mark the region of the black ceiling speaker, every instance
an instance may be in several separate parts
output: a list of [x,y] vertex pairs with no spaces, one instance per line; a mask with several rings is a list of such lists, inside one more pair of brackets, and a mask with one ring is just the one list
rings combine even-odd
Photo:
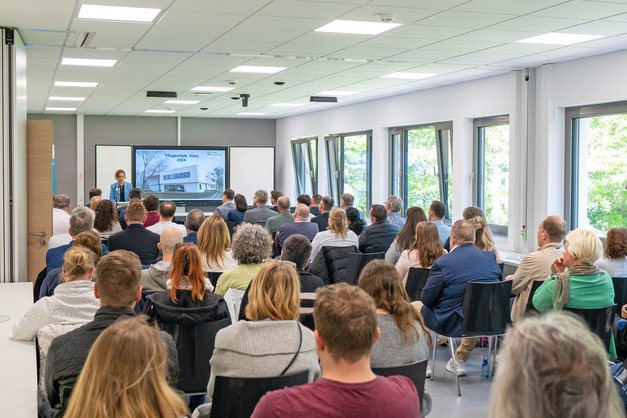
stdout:
[[176,92],[168,91],[147,91],[146,96],[147,97],[153,97],[172,98],[177,98],[177,94]]
[[310,96],[310,102],[332,103],[336,103],[337,101],[337,97],[329,96]]

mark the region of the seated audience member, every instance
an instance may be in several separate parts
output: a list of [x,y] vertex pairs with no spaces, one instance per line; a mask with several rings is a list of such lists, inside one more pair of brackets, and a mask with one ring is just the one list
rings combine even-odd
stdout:
[[93,291],[94,285],[92,281],[95,255],[85,247],[74,246],[65,252],[63,266],[60,273],[64,283],[57,286],[53,296],[39,299],[12,328],[12,338],[20,340],[31,340],[35,338],[40,328],[50,324],[71,324],[84,323],[92,320],[98,308],[98,304]]
[[[451,252],[439,258],[432,264],[430,273],[421,295],[421,302],[415,302],[418,307],[422,305],[421,313],[428,328],[441,335],[448,336],[461,336],[462,312],[462,304],[467,284],[472,281],[489,282],[498,282],[501,275],[494,253],[482,251],[474,246],[475,238],[475,229],[469,221],[459,220],[454,223],[451,233]],[[465,363],[476,343],[477,338],[463,338],[455,354],[455,359],[450,359],[446,366],[447,371],[454,372],[453,361],[457,363],[457,375],[462,376],[466,375]]]
[[[102,256],[102,252],[101,239],[99,234],[92,230],[83,232],[77,235],[74,241],[74,246],[86,247],[93,252],[95,256],[94,261],[94,265],[97,264]],[[39,299],[48,296],[52,296],[56,287],[63,282],[61,272],[62,268],[56,268],[49,272],[42,283],[40,290]]]
[[475,229],[475,246],[483,251],[490,252],[494,253],[497,263],[501,263],[500,257],[489,228],[487,222],[483,217],[478,216],[473,218],[469,219],[469,221]]
[[95,341],[87,358],[82,372],[72,393],[65,417],[74,418],[90,417],[95,418],[122,417],[181,417],[188,416],[188,410],[179,394],[169,386],[166,377],[167,349],[157,329],[147,324],[144,316],[119,321],[107,328]]
[[441,201],[433,200],[429,208],[429,221],[436,225],[442,244],[449,240],[451,228],[443,222],[446,212],[446,207]]
[[378,377],[371,371],[370,352],[379,337],[375,305],[371,297],[357,287],[341,283],[320,289],[314,308],[315,336],[316,348],[321,361],[322,378],[313,383],[271,392],[263,396],[253,412],[252,418],[283,417],[333,418],[350,417],[370,418],[381,417],[420,417],[419,401],[415,386],[406,376]]
[[[345,193],[341,196],[340,201],[340,207],[345,210],[350,207],[354,207],[354,201],[355,199],[353,195],[349,193]],[[365,220],[364,213],[358,208],[356,209],[360,212],[360,217]]]
[[53,197],[53,208],[52,212],[53,228],[52,234],[54,236],[66,234],[70,225],[69,226],[70,213],[70,200],[68,196],[64,194],[59,194]]
[[598,268],[607,272],[612,277],[627,277],[627,228],[623,227],[619,228],[613,228],[609,230],[605,241],[603,257],[598,259],[595,264]]
[[222,217],[226,222],[227,220],[228,213],[232,210],[236,208],[236,205],[234,201],[235,193],[232,189],[225,189],[221,196],[222,205],[218,206],[214,211],[214,213]]
[[280,227],[276,237],[276,241],[278,245],[278,248],[282,248],[286,239],[295,234],[303,235],[312,241],[318,232],[318,224],[309,221],[309,208],[304,204],[298,204],[294,213],[294,222],[285,224]]
[[279,214],[271,217],[266,221],[265,228],[273,237],[282,225],[290,223],[294,223],[294,218],[290,212],[290,199],[286,196],[280,196],[277,201],[277,210]]
[[381,205],[376,204],[371,207],[370,213],[371,225],[367,227],[359,237],[359,250],[365,253],[386,252],[389,248],[400,230],[399,226],[390,224],[387,220],[387,214],[385,208]]
[[312,198],[310,206],[310,212],[313,216],[317,216],[320,215],[320,206],[323,196],[317,193],[312,195]]
[[[114,323],[120,318],[131,317],[135,315],[133,308],[141,296],[140,278],[141,268],[139,258],[133,253],[123,250],[119,250],[110,253],[101,259],[96,268],[96,281],[93,292],[100,301],[100,307],[96,312],[92,321],[77,329],[55,338],[49,348],[46,362],[45,379],[45,389],[48,400],[53,409],[53,417],[59,417],[64,416],[64,411],[68,404],[68,397],[63,395],[63,391],[70,389],[74,386],[86,360],[91,347],[98,336],[108,327]],[[173,340],[167,333],[162,333],[162,338],[168,348],[168,368],[173,379],[177,373],[177,355]],[[118,397],[120,392],[115,392]],[[120,357],[114,360],[119,361]]]
[[166,284],[170,277],[171,264],[176,246],[183,243],[183,238],[181,232],[176,228],[168,228],[160,235],[160,241],[157,245],[162,254],[162,259],[141,272],[141,285],[144,290],[156,291],[167,290]]
[[[76,214],[81,217],[86,217],[90,207],[75,207],[67,217],[67,224],[61,221],[55,221],[55,218],[64,218],[64,216],[59,208],[55,213],[56,208],[53,208],[53,235],[48,242],[48,250],[60,247],[69,244],[72,240],[72,236],[70,231],[71,227],[70,221],[72,214]],[[96,214],[91,210],[91,227],[88,229],[93,229],[93,220]],[[58,229],[61,225],[65,225],[66,229],[62,233],[57,233]],[[63,198],[64,195],[58,195],[57,198],[59,197]],[[69,199],[67,199],[68,204],[69,206]]]
[[387,213],[387,219],[390,224],[395,225],[399,227],[399,229],[403,227],[406,221],[400,214],[403,206],[403,202],[400,197],[393,195],[389,196],[384,205]]
[[158,245],[160,236],[146,229],[143,225],[145,219],[146,213],[144,206],[138,202],[131,202],[127,208],[127,212],[125,216],[126,222],[128,226],[126,230],[114,234],[109,237],[109,247],[111,251],[116,250],[123,249],[131,251],[138,255],[143,265],[149,265],[155,263],[159,258],[159,250]]
[[411,267],[426,268],[431,268],[433,262],[446,253],[442,246],[436,225],[428,222],[421,222],[416,227],[416,231],[415,242],[412,249],[404,250],[395,266],[402,279],[403,286],[407,282],[407,278]]
[[[464,208],[462,216],[464,220],[469,220],[477,216],[483,217],[485,219],[484,213],[482,209],[476,206],[469,206]],[[450,238],[445,241],[443,246],[445,250],[450,252],[451,248],[450,242]]]
[[311,221],[317,224],[320,232],[327,230],[328,228],[329,221],[328,221],[330,213],[333,208],[334,202],[332,198],[328,196],[322,197],[321,204],[319,210],[320,214],[311,219]]
[[[102,190],[98,188],[93,188],[88,191],[88,200],[85,205],[86,206],[90,206],[91,202],[93,197],[100,197],[102,200]],[[92,210],[94,210],[93,207]]]
[[391,264],[396,264],[402,252],[413,248],[416,238],[416,227],[419,222],[427,222],[427,218],[422,208],[418,207],[410,207],[407,211],[405,224],[392,243],[385,255],[385,260]]
[[[132,188],[128,195],[129,197],[128,202],[130,203],[135,201],[142,202],[141,198],[142,190],[136,187]],[[119,216],[119,221],[122,229],[126,229],[125,217],[126,211],[126,207],[118,208]]]
[[90,199],[89,205],[87,205],[91,210],[95,211],[97,207],[102,200],[102,196],[95,196]]
[[[74,243],[74,238],[82,232],[93,230],[94,220],[94,212],[90,209],[86,207],[77,207],[72,212],[70,219],[70,227],[69,231],[70,241],[66,244],[57,246],[48,250],[46,253],[46,265],[48,274],[52,270],[60,267],[63,263],[63,255],[67,249],[71,247]],[[103,244],[101,244],[102,255],[108,253],[108,248]]]
[[143,199],[143,204],[147,212],[145,220],[143,224],[144,227],[149,227],[159,222],[160,218],[158,211],[160,203],[159,198],[152,194]]
[[176,210],[176,206],[174,202],[170,201],[165,201],[159,204],[159,209],[160,221],[146,229],[157,234],[161,234],[166,228],[173,227],[179,228],[184,237],[187,235],[187,231],[184,225],[178,224],[173,221],[175,214]]
[[268,198],[268,194],[266,190],[259,189],[255,193],[254,198],[254,202],[255,208],[247,210],[244,214],[243,218],[243,222],[263,224],[270,218],[276,215],[276,211],[267,206]]
[[621,418],[625,416],[625,410],[614,387],[607,363],[607,355],[598,337],[591,333],[586,325],[574,316],[563,313],[553,313],[546,316],[522,319],[507,331],[491,391],[489,417],[494,418],[532,417],[553,418],[571,417],[588,418],[606,417]]
[[349,230],[353,231],[357,236],[361,235],[366,226],[364,220],[360,218],[359,210],[353,207],[350,207],[345,210],[348,222],[348,226]]
[[270,201],[271,209],[276,212],[278,212],[279,211],[278,206],[278,199],[285,195],[280,191],[276,190],[272,190],[270,193]]
[[328,230],[324,230],[316,234],[312,243],[312,252],[310,257],[313,261],[321,250],[323,246],[347,247],[348,246],[359,246],[359,239],[353,231],[348,230],[347,220],[345,211],[339,208],[333,208],[330,213],[328,221]]
[[[297,197],[297,204],[302,204],[306,205],[308,209],[310,208],[312,201],[311,197],[307,194],[302,194]],[[313,218],[316,215],[311,214],[311,210],[310,212],[309,219]]]
[[259,225],[251,224],[242,224],[237,229],[233,237],[232,250],[232,255],[239,264],[237,267],[226,271],[219,277],[216,288],[215,293],[223,295],[231,288],[245,290],[249,284],[259,271],[262,265],[262,261],[270,257],[272,253],[272,240],[267,231]]
[[272,260],[265,263],[251,283],[246,314],[248,321],[240,321],[219,331],[216,337],[214,354],[210,361],[211,371],[207,392],[212,396],[216,376],[239,377],[266,377],[292,373],[305,370],[309,371],[309,382],[315,379],[321,374],[312,331],[299,324],[300,288],[298,276],[294,267],[286,263]]
[[392,265],[382,260],[372,260],[362,271],[359,278],[358,286],[373,298],[377,311],[377,320],[381,335],[378,341],[374,345],[370,354],[371,367],[394,367],[426,360],[429,355],[429,347],[431,343],[430,335],[419,312],[410,302],[399,275]]
[[539,247],[536,251],[526,254],[522,259],[514,275],[510,275],[505,279],[512,280],[512,293],[517,296],[512,305],[511,315],[512,321],[518,321],[524,316],[531,290],[534,280],[543,280],[551,275],[551,266],[554,260],[562,255],[562,243],[566,230],[566,224],[564,220],[558,216],[548,216],[539,223],[537,231],[537,242]]
[[245,197],[240,194],[236,194],[234,198],[235,208],[229,211],[226,218],[227,222],[233,222],[237,224],[242,223],[245,213],[248,209],[248,205]]
[[192,209],[187,213],[185,223],[184,225],[186,229],[187,234],[184,238],[184,242],[189,243],[197,244],[197,237],[199,229],[205,219],[204,213],[199,209]]
[[95,210],[94,229],[104,238],[108,238],[113,233],[122,231],[122,228],[119,223],[118,220],[117,212],[113,203],[109,200],[104,200],[100,202]]
[[201,254],[201,261],[205,272],[222,272],[237,267],[237,262],[233,257],[231,249],[231,240],[226,223],[220,216],[214,214],[205,221],[200,228],[198,239],[198,248]]

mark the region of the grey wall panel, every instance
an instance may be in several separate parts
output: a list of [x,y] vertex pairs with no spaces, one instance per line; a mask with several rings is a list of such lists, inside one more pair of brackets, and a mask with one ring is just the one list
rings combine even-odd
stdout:
[[53,141],[55,152],[56,192],[68,195],[71,201],[72,207],[76,206],[77,188],[77,174],[76,163],[77,159],[76,150],[76,115],[34,114],[28,114],[28,120],[51,120],[53,124]]
[[227,119],[191,118],[182,118],[181,129],[181,135],[182,145],[246,146],[275,146],[276,140],[276,125],[275,120],[249,119]]

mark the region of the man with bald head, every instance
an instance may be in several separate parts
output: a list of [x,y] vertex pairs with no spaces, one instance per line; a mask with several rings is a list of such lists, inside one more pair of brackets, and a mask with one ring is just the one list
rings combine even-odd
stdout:
[[278,232],[279,228],[283,225],[287,223],[294,223],[294,218],[290,212],[290,199],[286,196],[280,196],[277,200],[277,207],[280,214],[272,217],[271,217],[266,221],[265,228],[274,238],[276,232]]
[[165,228],[160,237],[160,240],[157,246],[162,252],[162,260],[152,265],[147,270],[142,270],[141,277],[141,285],[143,289],[153,291],[167,290],[166,283],[170,275],[170,269],[175,247],[179,244],[183,243],[183,236],[180,230],[175,227]]
[[[432,265],[430,273],[421,295],[421,301],[423,305],[421,310],[426,326],[440,335],[451,336],[460,336],[462,329],[462,304],[467,284],[472,281],[489,282],[496,282],[500,280],[501,273],[493,252],[483,251],[474,246],[475,236],[475,230],[472,224],[465,220],[459,220],[454,223],[451,233],[451,252],[437,259]],[[448,371],[453,372],[453,361],[456,362],[458,376],[465,376],[465,363],[476,343],[476,338],[463,338],[455,354],[455,360],[451,359],[446,367]]]
[[282,248],[286,239],[292,235],[297,234],[305,235],[311,242],[319,231],[318,224],[310,221],[310,214],[309,207],[305,204],[298,204],[294,213],[294,222],[285,224],[280,227],[276,239],[278,248]]

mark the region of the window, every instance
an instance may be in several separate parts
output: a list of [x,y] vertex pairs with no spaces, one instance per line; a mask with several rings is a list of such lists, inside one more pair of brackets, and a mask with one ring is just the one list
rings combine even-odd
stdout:
[[164,180],[169,180],[185,178],[191,178],[191,172],[180,172],[182,173],[177,173],[168,175],[164,175]]
[[509,124],[509,116],[492,117],[474,120],[475,170],[474,182],[475,204],[483,209],[488,223],[493,233],[497,235],[507,236],[507,226],[509,222],[509,176],[510,172],[509,163],[510,147]]
[[566,192],[565,213],[571,229],[589,226],[604,234],[613,227],[624,227],[627,223],[627,102],[595,106],[590,106],[567,109],[566,118],[567,161],[566,166]]
[[452,173],[452,122],[390,129],[390,137],[391,175],[390,194],[400,196],[404,203],[404,209],[413,206],[419,206],[427,211],[433,200],[442,201],[447,209],[446,218],[450,219],[452,211],[452,184],[450,180]]
[[371,152],[372,132],[367,132],[331,135],[325,139],[326,143],[329,180],[329,190],[336,204],[339,205],[340,198],[343,193],[351,193],[355,198],[354,206],[367,213],[371,203],[371,177],[370,173],[371,161]]
[[292,150],[297,190],[298,194],[309,194],[310,196],[318,192],[317,181],[318,183],[317,168],[317,153],[318,137],[310,137],[308,138],[297,139],[292,141]]

